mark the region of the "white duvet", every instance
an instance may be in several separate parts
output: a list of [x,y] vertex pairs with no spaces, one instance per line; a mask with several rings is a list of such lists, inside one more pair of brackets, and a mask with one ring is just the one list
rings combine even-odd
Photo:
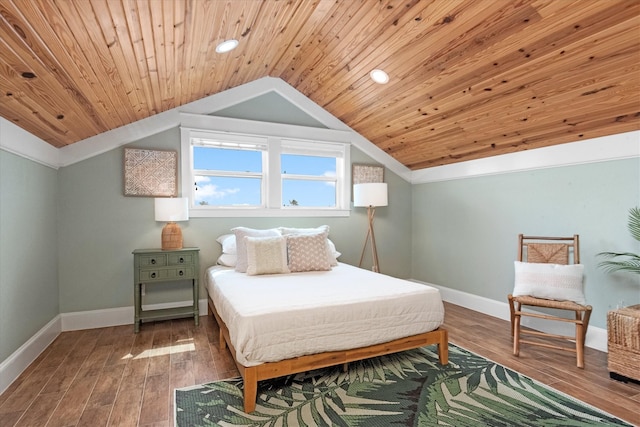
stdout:
[[236,360],[246,367],[305,355],[367,346],[434,330],[443,323],[444,310],[439,290],[433,287],[399,279],[340,263],[330,271],[252,276],[237,272],[232,268],[216,266],[208,269],[206,275],[207,289],[219,315],[228,327],[231,341],[236,351]]

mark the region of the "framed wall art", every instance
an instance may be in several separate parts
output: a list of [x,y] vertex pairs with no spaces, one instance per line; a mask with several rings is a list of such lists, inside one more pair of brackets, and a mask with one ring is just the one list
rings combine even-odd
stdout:
[[379,165],[361,164],[352,164],[352,185],[363,183],[379,183],[384,182],[384,166]]
[[152,197],[173,197],[177,196],[177,173],[178,159],[176,151],[144,149],[125,148],[123,165],[124,173],[124,195],[129,196]]

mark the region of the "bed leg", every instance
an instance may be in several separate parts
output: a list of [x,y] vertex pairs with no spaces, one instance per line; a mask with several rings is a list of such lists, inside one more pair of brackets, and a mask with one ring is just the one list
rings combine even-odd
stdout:
[[444,365],[448,364],[448,330],[440,330],[440,341],[438,344],[438,352],[440,364]]
[[246,413],[250,413],[254,411],[256,406],[257,392],[257,377],[255,368],[250,367],[245,369],[243,374],[244,386],[244,410]]
[[219,336],[220,346],[220,350],[224,350],[226,347],[226,343],[224,335],[222,328],[220,328]]
[[342,368],[343,372],[347,372],[348,370],[348,363],[344,363],[342,366]]

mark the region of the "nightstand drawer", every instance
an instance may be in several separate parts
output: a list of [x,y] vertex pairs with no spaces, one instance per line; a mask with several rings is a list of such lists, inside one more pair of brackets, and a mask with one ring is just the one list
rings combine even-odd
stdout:
[[194,253],[187,253],[183,254],[168,254],[168,265],[172,266],[177,265],[192,265],[194,262]]
[[189,279],[194,278],[194,270],[193,266],[186,266],[182,268],[174,268],[152,269],[140,269],[140,281],[143,282],[152,280],[155,281],[183,279]]
[[139,255],[139,263],[140,267],[159,267],[167,265],[167,254],[152,254],[150,255]]

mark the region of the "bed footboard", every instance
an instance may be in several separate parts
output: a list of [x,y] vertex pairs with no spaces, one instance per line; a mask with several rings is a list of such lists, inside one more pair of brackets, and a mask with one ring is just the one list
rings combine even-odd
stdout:
[[238,369],[244,380],[244,412],[249,413],[255,410],[256,405],[258,381],[279,377],[325,367],[343,364],[344,367],[350,362],[412,349],[428,345],[437,344],[440,364],[448,364],[448,332],[441,328],[428,332],[399,339],[384,343],[359,348],[308,355],[280,361],[265,363],[257,366],[245,367],[236,360],[235,351],[230,340],[228,328],[219,316],[211,299],[208,299],[209,312],[215,317],[220,329],[220,347],[225,349],[225,341],[229,348]]

